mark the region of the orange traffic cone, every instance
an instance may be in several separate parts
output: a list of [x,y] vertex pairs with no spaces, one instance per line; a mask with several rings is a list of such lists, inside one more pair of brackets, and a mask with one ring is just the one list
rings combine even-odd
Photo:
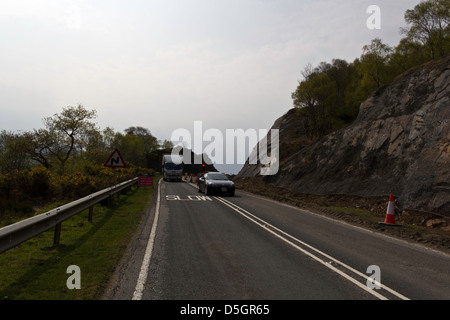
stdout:
[[379,223],[382,224],[392,226],[400,226],[400,225],[395,223],[395,216],[394,197],[392,193],[391,192],[386,214],[385,221]]

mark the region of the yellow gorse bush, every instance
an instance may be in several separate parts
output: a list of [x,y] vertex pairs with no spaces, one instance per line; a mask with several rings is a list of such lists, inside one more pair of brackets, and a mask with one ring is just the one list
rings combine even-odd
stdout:
[[85,196],[89,194],[119,183],[133,178],[139,175],[144,175],[153,174],[153,170],[137,167],[130,165],[126,168],[115,169],[104,167],[100,165],[91,165],[87,173],[80,169],[59,174],[42,166],[35,167],[30,170],[17,170],[0,175],[0,199],[3,199],[0,203],[17,203],[21,202],[26,203],[32,203],[36,201],[45,202],[59,200],[70,200]]

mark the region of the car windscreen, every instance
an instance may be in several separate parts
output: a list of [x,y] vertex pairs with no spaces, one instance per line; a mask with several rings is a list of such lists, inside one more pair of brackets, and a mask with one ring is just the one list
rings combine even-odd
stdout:
[[207,175],[206,179],[209,180],[229,180],[225,175],[219,174],[210,174],[208,175]]
[[169,170],[179,170],[183,168],[182,164],[166,163],[165,166],[166,169]]

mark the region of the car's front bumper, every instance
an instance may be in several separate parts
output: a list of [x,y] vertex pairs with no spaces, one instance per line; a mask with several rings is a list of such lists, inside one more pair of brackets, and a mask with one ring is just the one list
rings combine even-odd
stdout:
[[208,191],[208,193],[221,194],[234,194],[235,192],[235,186],[227,186],[207,185],[206,187]]

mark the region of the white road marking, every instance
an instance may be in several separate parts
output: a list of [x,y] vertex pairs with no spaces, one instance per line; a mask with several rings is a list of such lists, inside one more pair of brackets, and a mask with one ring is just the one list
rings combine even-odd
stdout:
[[161,183],[162,179],[160,179],[158,185],[158,193],[156,202],[156,206],[154,219],[149,239],[147,245],[140,272],[135,289],[132,300],[141,300],[147,279],[149,268],[154,243],[159,215],[160,205],[160,197]]
[[[359,281],[338,269],[333,264],[329,263],[330,260],[334,262],[361,277],[367,280],[370,277],[360,272],[338,260],[315,248],[283,231],[274,226],[233,203],[220,197],[215,197],[220,201],[241,215],[290,245],[305,254],[309,256],[318,262],[337,273],[348,280],[379,299],[384,300],[388,300],[386,297],[371,289]],[[383,284],[382,288],[401,299],[405,300],[409,300],[407,297],[384,285]],[[324,260],[310,252],[302,248],[288,239],[288,238],[314,251],[327,258],[328,261]],[[381,284],[375,281],[375,284],[381,286]],[[278,231],[276,233],[272,230]]]
[[[294,237],[249,212],[233,203],[220,197],[213,197],[241,215],[290,245],[343,277],[367,292],[382,300],[388,299],[374,290],[369,288],[359,281],[338,269],[334,265],[339,265],[367,280],[369,277],[338,260]],[[159,215],[160,203],[160,189],[161,179],[159,182],[155,216],[149,240],[147,246],[134,294],[132,300],[141,300],[148,273],[153,246],[156,233],[156,229]],[[387,286],[383,285],[383,289],[403,300],[410,300]],[[288,239],[288,238],[314,251],[327,258],[326,260],[322,259],[318,256],[306,250]],[[375,282],[375,284],[381,286],[381,283]],[[192,187],[196,185],[189,183]],[[335,262],[330,264],[330,261]]]

